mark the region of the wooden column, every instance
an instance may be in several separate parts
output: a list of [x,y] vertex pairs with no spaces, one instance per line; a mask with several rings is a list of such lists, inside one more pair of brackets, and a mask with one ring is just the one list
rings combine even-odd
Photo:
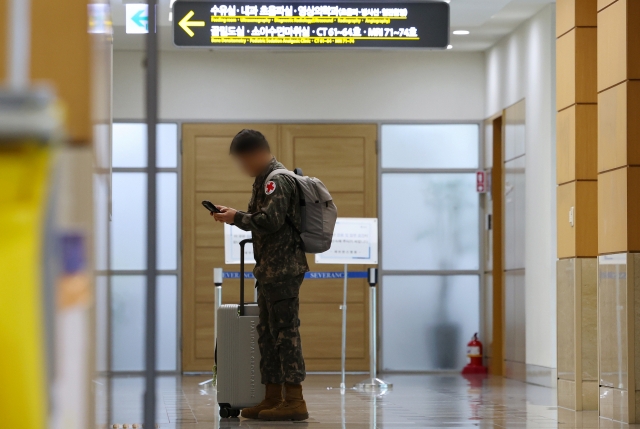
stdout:
[[598,328],[600,416],[630,423],[638,422],[636,368],[640,363],[640,342],[636,337],[636,326],[640,321],[637,315],[640,310],[639,294],[636,290],[640,284],[640,198],[640,5],[637,0],[598,0],[598,153],[598,249],[599,255],[598,307]]
[[557,0],[557,7],[557,155],[557,224],[558,238],[557,287],[558,405],[573,410],[596,410],[598,404],[596,324],[597,246],[597,92],[596,88],[597,56],[597,0]]
[[504,194],[503,190],[504,182],[503,137],[503,115],[490,121],[492,141],[487,141],[486,144],[492,144],[492,179],[491,183],[492,215],[491,241],[492,245],[492,306],[493,310],[492,341],[490,345],[491,355],[489,370],[492,375],[504,376],[506,372],[504,356],[505,343],[504,290],[504,251],[503,241],[504,219]]

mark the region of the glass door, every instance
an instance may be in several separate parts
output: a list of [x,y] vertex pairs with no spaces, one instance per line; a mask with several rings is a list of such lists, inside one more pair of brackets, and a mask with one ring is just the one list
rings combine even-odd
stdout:
[[460,370],[466,363],[466,344],[480,328],[480,216],[475,174],[479,164],[479,124],[390,124],[381,126],[381,263],[382,267],[381,294],[382,309],[381,313],[382,369],[390,371],[415,371]]

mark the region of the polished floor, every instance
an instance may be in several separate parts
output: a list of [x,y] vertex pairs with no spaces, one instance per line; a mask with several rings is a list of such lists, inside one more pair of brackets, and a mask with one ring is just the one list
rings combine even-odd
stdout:
[[[304,422],[294,423],[263,422],[240,419],[219,419],[215,388],[198,385],[207,377],[185,376],[166,376],[158,379],[157,420],[159,428],[176,429],[214,429],[243,426],[254,428],[288,427],[293,429],[307,426],[312,429],[345,428],[524,428],[528,429],[569,428],[638,428],[598,418],[597,412],[574,412],[556,407],[556,390],[495,377],[484,379],[466,379],[457,374],[437,375],[402,375],[391,374],[383,376],[386,381],[394,383],[394,389],[381,396],[360,393],[348,388],[343,395],[339,388],[339,377],[331,375],[309,375],[303,386],[310,413],[310,419]],[[142,423],[143,378],[118,376],[96,381],[98,428],[131,428]],[[348,376],[347,385],[351,386],[367,376]]]

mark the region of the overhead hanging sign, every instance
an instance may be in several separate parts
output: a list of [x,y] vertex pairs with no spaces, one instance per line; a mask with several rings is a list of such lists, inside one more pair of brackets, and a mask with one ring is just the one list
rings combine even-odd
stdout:
[[173,6],[174,44],[180,47],[301,47],[311,48],[324,47],[387,48],[422,48],[445,49],[449,43],[449,4],[442,1],[402,2],[354,2],[314,3],[284,2],[272,3],[185,1],[177,1]]

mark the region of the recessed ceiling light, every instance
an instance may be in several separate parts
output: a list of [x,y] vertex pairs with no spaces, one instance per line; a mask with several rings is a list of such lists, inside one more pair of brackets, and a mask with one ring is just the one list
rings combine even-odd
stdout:
[[456,30],[452,32],[454,33],[452,34],[457,35],[468,35],[470,32],[467,30]]
[[449,50],[453,48],[453,46],[452,45],[448,45],[447,48]]

